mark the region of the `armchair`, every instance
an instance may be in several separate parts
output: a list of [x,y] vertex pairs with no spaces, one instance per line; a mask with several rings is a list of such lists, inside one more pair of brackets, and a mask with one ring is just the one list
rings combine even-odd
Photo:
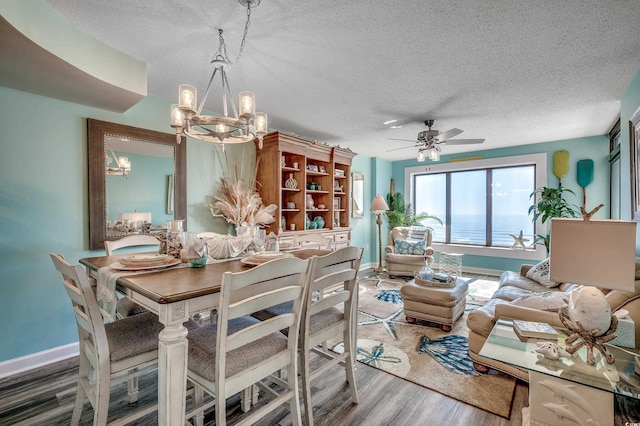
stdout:
[[[394,227],[390,232],[389,244],[385,249],[385,259],[387,272],[391,276],[414,276],[414,272],[418,271],[423,266],[425,261],[431,266],[434,261],[434,250],[431,246],[432,240],[432,229],[423,227]],[[399,247],[405,245],[396,243],[403,240],[408,241],[407,247]]]

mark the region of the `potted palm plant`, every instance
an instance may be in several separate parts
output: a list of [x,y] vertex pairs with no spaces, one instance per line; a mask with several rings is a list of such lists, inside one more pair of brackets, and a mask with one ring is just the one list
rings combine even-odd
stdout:
[[411,226],[416,225],[421,221],[425,219],[433,219],[442,224],[443,222],[437,217],[424,212],[416,215],[410,203],[405,203],[403,195],[400,191],[394,193],[388,193],[386,199],[389,210],[385,212],[389,226],[389,230],[399,226]]
[[[571,194],[575,196],[575,193],[570,189],[563,187],[540,187],[530,194],[534,203],[529,207],[528,214],[533,215],[532,219],[534,223],[540,218],[542,224],[555,217],[573,218],[578,217],[578,207],[574,204],[569,203],[563,194]],[[549,233],[549,228],[547,225],[547,231],[546,235],[540,234],[535,234],[534,244],[540,244],[545,246],[548,255],[550,238]]]

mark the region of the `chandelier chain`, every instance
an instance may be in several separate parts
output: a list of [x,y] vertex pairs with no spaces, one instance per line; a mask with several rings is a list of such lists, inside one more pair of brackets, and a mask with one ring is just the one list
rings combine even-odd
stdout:
[[250,26],[251,10],[251,1],[248,1],[247,4],[247,20],[246,20],[244,32],[243,37],[241,43],[240,50],[236,61],[237,64],[243,52],[245,46],[246,38]]

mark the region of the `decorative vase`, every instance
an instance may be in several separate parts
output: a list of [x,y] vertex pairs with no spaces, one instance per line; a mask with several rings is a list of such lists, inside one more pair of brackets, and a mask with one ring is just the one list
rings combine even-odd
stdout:
[[297,181],[293,178],[293,173],[290,173],[288,178],[285,183],[285,187],[291,189],[296,189],[298,185]]
[[305,229],[309,229],[311,221],[309,217],[307,216],[305,216]]
[[316,216],[314,219],[314,223],[315,222],[317,226],[316,227],[317,229],[321,229],[324,228],[325,224],[324,218],[320,216]]
[[312,210],[314,207],[314,202],[313,198],[311,194],[307,194],[306,197],[306,206],[307,210]]

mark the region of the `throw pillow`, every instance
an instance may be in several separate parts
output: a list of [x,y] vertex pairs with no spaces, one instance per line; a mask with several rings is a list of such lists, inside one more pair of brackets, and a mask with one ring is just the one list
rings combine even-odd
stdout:
[[549,264],[549,258],[547,258],[542,261],[534,266],[527,272],[526,277],[531,279],[537,282],[546,287],[551,288],[556,287],[560,284],[550,279],[549,275],[550,271]]
[[409,233],[408,238],[413,239],[424,240],[425,236],[427,232],[427,228],[426,227],[416,226],[411,226],[409,230]]
[[566,308],[568,305],[569,295],[563,292],[555,291],[549,291],[547,292],[523,296],[510,302],[514,305],[540,310],[557,312],[561,309]]
[[395,240],[395,254],[423,255],[425,248],[425,241],[415,241],[399,240]]

